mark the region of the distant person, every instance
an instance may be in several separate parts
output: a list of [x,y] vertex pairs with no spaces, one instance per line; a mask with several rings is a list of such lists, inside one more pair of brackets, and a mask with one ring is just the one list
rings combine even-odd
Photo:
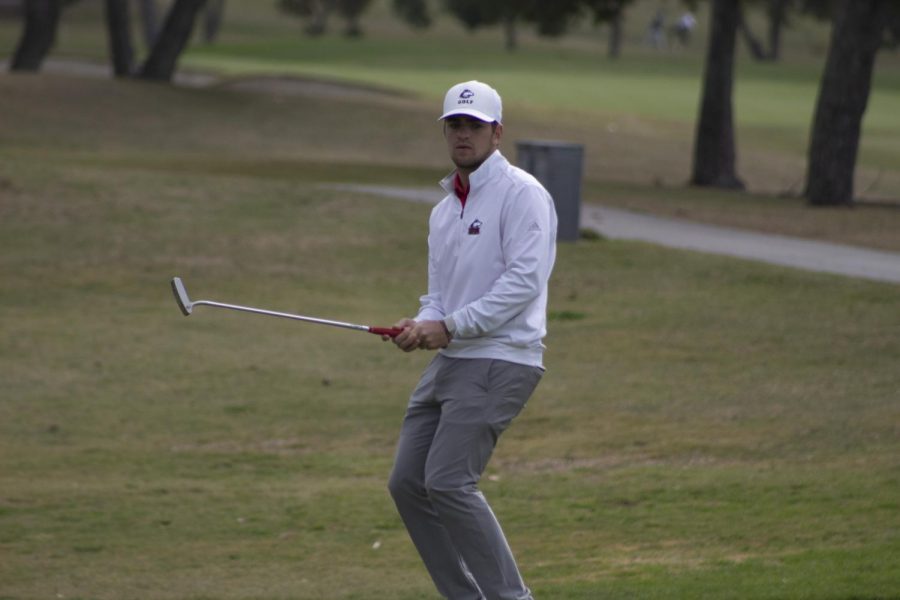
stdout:
[[656,50],[665,49],[666,43],[664,32],[665,22],[664,11],[661,9],[655,13],[648,26],[648,32],[647,37],[649,45]]
[[686,47],[689,45],[692,33],[697,24],[696,18],[694,16],[689,10],[680,16],[673,28],[673,32],[677,40],[681,46]]
[[395,326],[404,329],[393,341],[402,351],[438,350],[410,397],[400,434],[389,490],[411,538],[440,594],[452,600],[532,600],[506,539],[478,484],[501,434],[523,408],[542,376],[548,281],[555,261],[557,218],[551,196],[535,178],[509,163],[499,150],[503,131],[501,98],[493,88],[476,80],[453,85],[445,96],[442,115],[443,133],[455,170],[440,183],[448,195],[431,211],[428,240],[428,288],[416,317],[400,319]]

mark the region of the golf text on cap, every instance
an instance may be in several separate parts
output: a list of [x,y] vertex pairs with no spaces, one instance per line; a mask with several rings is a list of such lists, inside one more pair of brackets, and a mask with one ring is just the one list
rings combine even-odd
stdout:
[[454,116],[468,116],[489,123],[502,123],[502,101],[498,93],[490,86],[475,79],[457,84],[450,88],[445,95],[443,106],[443,113],[439,119],[444,119]]

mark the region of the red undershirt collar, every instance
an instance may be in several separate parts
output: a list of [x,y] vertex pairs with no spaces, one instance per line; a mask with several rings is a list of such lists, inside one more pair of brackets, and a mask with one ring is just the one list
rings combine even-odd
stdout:
[[456,195],[459,199],[464,208],[470,190],[470,186],[464,186],[461,180],[459,173],[457,172],[454,179],[454,191]]

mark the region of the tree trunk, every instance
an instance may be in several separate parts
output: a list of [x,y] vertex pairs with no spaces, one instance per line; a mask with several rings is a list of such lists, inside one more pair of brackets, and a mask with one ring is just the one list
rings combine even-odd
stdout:
[[126,77],[131,75],[133,69],[134,53],[132,44],[128,0],[105,0],[105,15],[108,34],[110,52],[114,75],[118,77]]
[[204,41],[208,44],[213,43],[216,39],[220,30],[224,15],[225,0],[208,0],[204,15]]
[[739,0],[713,0],[710,29],[711,33],[707,51],[702,98],[695,142],[693,172],[690,184],[743,190],[744,184],[736,175],[735,165],[736,159],[732,99],[736,35],[740,17]]
[[853,182],[862,122],[870,93],[875,60],[883,35],[890,0],[843,0],[838,9],[832,29],[831,42],[817,102],[808,157],[808,167],[805,196],[812,205],[849,205],[853,203]]
[[186,46],[190,38],[198,12],[203,8],[205,0],[176,0],[168,12],[163,28],[149,56],[141,69],[140,77],[148,80],[170,81],[173,76],[178,58]]
[[505,47],[507,51],[511,52],[516,50],[518,46],[517,38],[516,15],[510,10],[503,18],[503,25],[505,37]]
[[140,19],[144,44],[147,49],[151,51],[155,44],[159,31],[159,19],[156,0],[138,0],[141,18]]
[[770,0],[768,11],[769,21],[768,46],[768,59],[773,62],[779,61],[781,52],[781,39],[782,31],[787,19],[787,14],[791,0]]
[[622,10],[620,9],[616,15],[610,19],[610,33],[608,49],[608,57],[611,59],[618,59],[621,55],[623,24],[624,19]]
[[10,71],[38,71],[45,57],[54,44],[58,25],[61,6],[61,0],[25,0],[24,24],[23,33],[10,65]]
[[333,2],[332,0],[312,0],[310,9],[311,13],[310,19],[306,29],[307,34],[314,37],[322,35],[327,31],[327,23]]
[[757,61],[767,61],[768,55],[762,43],[752,31],[746,21],[742,8],[739,5],[739,30],[747,45],[753,59]]

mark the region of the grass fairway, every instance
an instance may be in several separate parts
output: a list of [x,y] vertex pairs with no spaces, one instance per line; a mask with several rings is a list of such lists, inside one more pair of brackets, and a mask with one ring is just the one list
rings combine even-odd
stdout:
[[[384,488],[406,399],[428,355],[403,355],[373,336],[201,308],[187,320],[179,314],[167,285],[171,275],[182,275],[192,295],[373,324],[387,324],[414,311],[424,284],[426,206],[327,191],[321,181],[430,182],[445,171],[440,139],[425,136],[433,107],[410,100],[366,101],[255,96],[222,90],[182,90],[139,83],[0,76],[0,103],[13,118],[0,120],[0,557],[0,598],[414,600],[436,597]],[[630,243],[601,240],[562,246],[552,283],[548,373],[525,412],[502,440],[483,483],[538,598],[560,600],[605,598],[882,599],[900,595],[900,312],[899,288]],[[380,152],[385,139],[397,153]]]
[[[350,41],[340,35],[337,21],[329,34],[313,40],[302,35],[302,22],[277,12],[270,1],[229,0],[225,25],[216,44],[204,45],[197,38],[179,62],[183,70],[198,69],[221,76],[220,90],[234,90],[267,75],[287,79],[282,87],[266,80],[263,97],[233,94],[217,95],[212,112],[207,112],[208,95],[186,93],[163,114],[154,106],[108,111],[108,106],[130,101],[119,90],[97,99],[60,84],[43,91],[39,85],[3,89],[11,96],[0,101],[22,119],[38,120],[28,131],[12,131],[22,152],[36,145],[40,157],[46,135],[55,138],[54,153],[91,151],[81,157],[88,162],[195,172],[320,178],[430,184],[446,167],[437,139],[436,108],[446,87],[460,80],[480,78],[495,84],[505,97],[506,153],[515,160],[515,140],[563,139],[585,145],[585,198],[593,202],[708,223],[900,251],[900,112],[900,52],[883,51],[878,56],[873,89],[864,122],[855,186],[860,205],[854,209],[809,209],[802,200],[809,130],[829,32],[826,24],[797,18],[785,33],[782,62],[775,64],[753,64],[739,44],[734,96],[739,174],[749,186],[747,194],[687,188],[702,71],[707,3],[700,3],[698,35],[690,48],[654,53],[645,43],[645,26],[658,7],[658,0],[638,0],[629,8],[622,59],[605,59],[605,29],[583,25],[561,40],[540,39],[524,28],[515,54],[502,51],[502,35],[497,28],[470,33],[444,16],[426,33],[413,31],[392,16],[389,0],[375,0],[365,19],[366,37]],[[101,2],[77,2],[66,9],[52,57],[108,60]],[[329,97],[299,101],[291,91],[313,78],[388,91],[374,100],[356,88],[339,110],[332,110]],[[66,102],[87,102],[74,118],[82,127],[58,126],[59,112],[30,99],[42,91]],[[0,48],[13,49],[20,33],[18,22],[0,20]],[[237,113],[257,118],[249,133],[232,128],[229,136],[218,130]],[[126,123],[130,134],[165,152],[136,152],[130,139],[121,132]],[[763,31],[762,13],[748,6],[747,16],[758,33]],[[170,125],[186,132],[176,139],[167,133]],[[84,130],[96,131],[103,145],[82,134]]]

